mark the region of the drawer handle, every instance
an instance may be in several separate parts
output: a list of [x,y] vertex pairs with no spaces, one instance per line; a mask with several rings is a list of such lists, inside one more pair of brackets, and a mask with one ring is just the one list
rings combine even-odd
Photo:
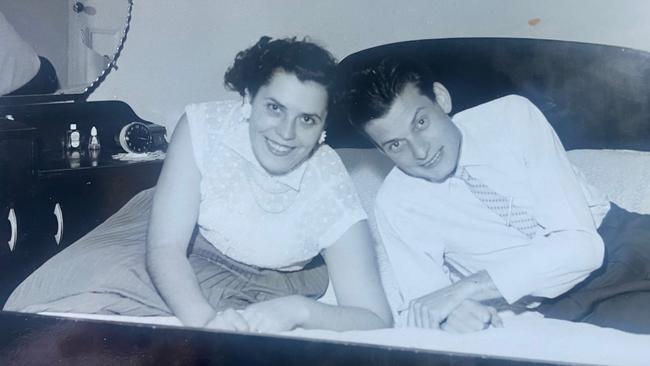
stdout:
[[63,215],[61,207],[59,203],[56,203],[54,208],[54,212],[53,213],[57,219],[57,232],[54,236],[57,245],[59,245],[60,244],[63,233]]
[[12,251],[13,251],[15,247],[17,240],[17,220],[14,209],[13,208],[9,210],[8,221],[10,222],[11,230],[11,236],[9,242],[8,240],[8,244],[11,252]]

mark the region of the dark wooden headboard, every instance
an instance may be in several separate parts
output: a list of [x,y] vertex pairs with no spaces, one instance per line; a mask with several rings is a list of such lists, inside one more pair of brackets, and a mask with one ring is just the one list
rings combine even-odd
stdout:
[[[534,102],[547,117],[560,137],[566,149],[595,148],[629,149],[650,151],[650,53],[626,48],[566,41],[502,38],[456,38],[422,40],[394,43],[368,49],[346,56],[339,65],[341,79],[351,71],[376,63],[386,56],[404,56],[413,57],[430,66],[434,74],[450,91],[454,106],[453,113],[508,94],[520,94]],[[352,131],[341,112],[333,108],[328,129],[328,142],[334,147],[370,147],[368,143]]]

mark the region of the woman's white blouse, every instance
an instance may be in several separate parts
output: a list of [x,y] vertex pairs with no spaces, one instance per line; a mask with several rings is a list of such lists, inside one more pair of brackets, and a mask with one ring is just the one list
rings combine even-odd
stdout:
[[321,251],[334,243],[355,223],[367,218],[347,171],[335,151],[326,145],[320,145],[310,158],[291,172],[280,176],[271,176],[257,161],[250,145],[249,126],[241,111],[241,101],[219,101],[200,104],[193,104],[186,107],[195,161],[201,175],[201,198],[198,222],[201,234],[219,250],[232,259],[258,267],[285,270],[298,270]]

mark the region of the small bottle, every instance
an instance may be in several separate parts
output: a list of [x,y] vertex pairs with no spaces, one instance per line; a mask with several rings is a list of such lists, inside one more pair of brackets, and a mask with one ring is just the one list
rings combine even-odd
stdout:
[[69,125],[69,129],[66,133],[66,142],[65,146],[66,150],[70,151],[71,150],[75,150],[79,149],[80,145],[80,134],[78,130],[77,129],[77,125],[73,123]]
[[98,136],[97,135],[97,130],[95,126],[94,125],[91,129],[89,141],[88,146],[88,150],[90,151],[95,150],[99,150],[101,147]]
[[97,135],[97,130],[94,125],[91,129],[90,136],[88,144],[88,148],[89,156],[91,160],[91,166],[97,166],[97,160],[99,157],[101,146],[99,139]]

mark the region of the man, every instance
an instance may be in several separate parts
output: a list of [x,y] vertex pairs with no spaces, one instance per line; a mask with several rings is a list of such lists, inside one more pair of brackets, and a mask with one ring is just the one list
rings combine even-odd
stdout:
[[[447,329],[463,332],[481,329],[500,322],[494,311],[484,306],[489,301],[532,307],[544,300],[540,310],[550,316],[635,330],[634,326],[620,323],[613,310],[604,313],[590,312],[595,305],[613,299],[622,292],[620,284],[636,279],[647,280],[635,289],[649,290],[650,243],[643,237],[625,235],[629,223],[645,230],[645,238],[650,237],[650,225],[647,217],[630,213],[610,204],[605,197],[594,190],[572,166],[560,141],[544,116],[531,102],[520,96],[510,95],[461,112],[450,118],[452,99],[445,87],[433,79],[429,70],[413,61],[387,58],[375,67],[354,72],[343,94],[350,122],[374,143],[396,166],[388,175],[377,195],[375,208],[378,230],[390,260],[404,302],[397,310],[406,325]],[[636,275],[625,269],[624,259],[631,256],[646,258],[635,264]],[[648,303],[647,292],[637,298],[637,315]],[[590,276],[603,262],[606,246],[610,265]],[[584,284],[555,301],[546,300],[562,295],[587,278]]]

